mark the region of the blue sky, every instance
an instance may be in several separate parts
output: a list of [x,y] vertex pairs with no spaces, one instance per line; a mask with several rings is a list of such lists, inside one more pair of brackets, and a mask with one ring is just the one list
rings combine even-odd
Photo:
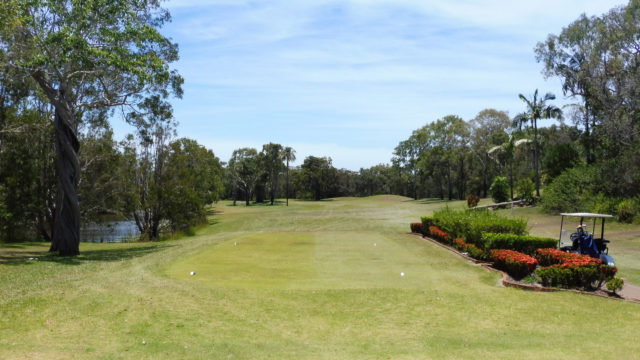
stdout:
[[179,122],[179,135],[193,138],[215,152],[223,161],[227,161],[234,149],[247,146],[261,149],[262,143],[275,142],[296,148],[299,163],[308,155],[331,156],[335,167],[354,169],[390,162],[394,147],[416,128],[449,114],[454,114],[468,120],[485,108],[505,109],[512,116],[525,109],[517,93],[529,95],[538,87],[541,92],[552,91],[559,97],[558,105],[564,103],[557,78],[545,80],[541,74],[542,66],[535,61],[533,47],[550,33],[557,33],[581,14],[599,15],[624,2],[601,0],[519,1],[476,0],[365,0],[255,1],[233,0],[170,0],[163,5],[172,12],[173,20],[162,31],[180,45],[181,60],[174,65],[185,78],[183,99],[173,101],[175,117]]

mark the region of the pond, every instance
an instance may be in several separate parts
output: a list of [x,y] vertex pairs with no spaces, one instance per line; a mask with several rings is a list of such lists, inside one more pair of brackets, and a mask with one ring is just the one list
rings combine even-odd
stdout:
[[112,221],[95,224],[91,224],[83,225],[80,230],[80,235],[81,241],[86,242],[102,243],[103,242],[124,242],[134,240],[140,233],[136,225],[135,221],[128,221]]

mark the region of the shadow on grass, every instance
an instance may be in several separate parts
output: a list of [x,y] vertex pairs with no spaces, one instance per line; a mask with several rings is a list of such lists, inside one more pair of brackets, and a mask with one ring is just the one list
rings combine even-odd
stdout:
[[44,251],[4,251],[0,252],[0,264],[11,265],[18,265],[31,264],[35,262],[50,262],[68,265],[80,265],[87,262],[101,261],[106,262],[120,261],[140,257],[171,247],[176,245],[162,244],[130,247],[113,249],[106,249],[81,251],[80,255],[76,256],[61,256]]
[[[273,205],[272,206],[269,200],[260,203],[256,202],[251,202],[249,206],[248,207],[263,207],[278,206],[282,206],[286,205],[286,201],[284,200],[275,200]],[[242,201],[238,201],[235,207],[247,207],[245,201],[244,200]],[[225,206],[230,207],[234,207],[234,206],[231,202],[230,204],[226,204]]]

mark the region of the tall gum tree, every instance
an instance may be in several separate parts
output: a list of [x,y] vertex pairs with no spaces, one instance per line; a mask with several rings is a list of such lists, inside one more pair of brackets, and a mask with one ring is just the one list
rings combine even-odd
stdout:
[[54,123],[55,129],[58,179],[55,223],[50,251],[58,251],[60,255],[75,255],[79,253],[80,210],[77,193],[79,174],[77,129],[85,111],[121,106],[124,113],[137,112],[137,105],[146,97],[154,95],[166,100],[171,94],[181,98],[183,80],[175,70],[170,69],[169,64],[178,59],[178,47],[157,30],[170,19],[169,13],[161,8],[158,0],[2,0],[0,9],[0,65],[10,67],[35,81],[55,109]]

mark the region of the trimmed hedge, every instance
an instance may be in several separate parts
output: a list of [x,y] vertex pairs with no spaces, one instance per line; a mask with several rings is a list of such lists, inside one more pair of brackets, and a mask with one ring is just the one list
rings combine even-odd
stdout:
[[423,230],[422,223],[420,222],[412,222],[414,223],[410,223],[410,228],[412,233],[418,233],[422,234],[424,233]]
[[515,279],[520,279],[532,273],[536,268],[538,262],[535,258],[520,252],[502,249],[495,249],[490,251],[494,262],[494,266],[497,268],[505,271]]
[[555,246],[557,243],[557,239],[512,234],[483,232],[479,243],[476,243],[478,246],[486,251],[494,249],[506,249],[521,252],[534,257],[537,249]]
[[536,274],[540,279],[541,283],[546,286],[565,287],[565,288],[578,287],[588,290],[599,289],[603,283],[612,280],[617,272],[617,268],[603,264],[600,259],[592,258],[588,255],[584,255],[564,252],[557,249],[549,248],[545,249],[538,249],[536,257],[541,265],[546,267],[536,269]]
[[536,274],[540,279],[541,283],[545,286],[549,286],[569,288],[583,288],[586,290],[591,290],[598,289],[604,283],[614,278],[618,268],[602,264],[592,265],[583,265],[579,266],[570,264],[558,264],[537,269]]
[[424,216],[426,217],[421,217],[422,226],[425,231],[425,235],[429,235],[428,231],[430,227],[435,225],[433,218],[434,217],[428,217]]
[[526,235],[527,222],[523,219],[519,219],[505,218],[497,215],[496,213],[485,210],[455,211],[447,208],[434,213],[432,220],[436,226],[455,237],[465,238],[466,242],[478,245],[481,240],[482,232],[499,233],[510,233],[518,235]]
[[445,232],[439,229],[438,227],[434,226],[430,226],[429,228],[429,232],[430,236],[442,243],[449,244],[451,244],[451,238],[448,233]]
[[569,263],[575,265],[592,265],[601,264],[600,260],[591,257],[587,255],[584,255],[562,251],[554,248],[541,248],[536,251],[536,257],[541,266],[548,266],[566,263]]
[[453,242],[453,246],[458,250],[462,252],[466,252],[469,256],[475,259],[481,260],[485,260],[485,253],[480,249],[473,244],[469,244],[464,241],[464,239],[456,238]]

